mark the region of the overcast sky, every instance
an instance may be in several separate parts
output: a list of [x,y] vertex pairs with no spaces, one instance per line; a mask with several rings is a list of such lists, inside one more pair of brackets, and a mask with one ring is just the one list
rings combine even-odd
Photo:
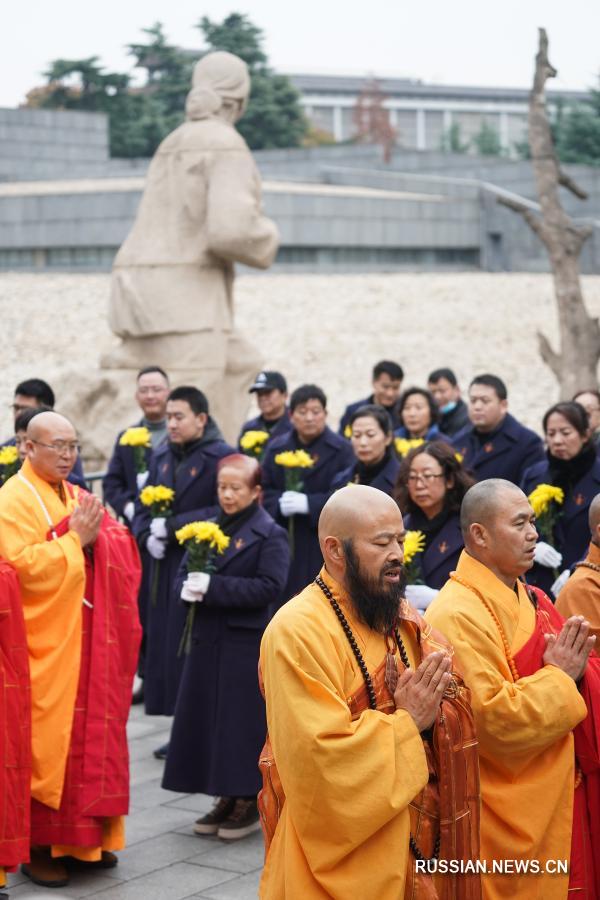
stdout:
[[600,67],[600,3],[596,0],[486,0],[333,0],[254,0],[247,2],[208,0],[200,3],[187,0],[21,0],[5,5],[0,36],[0,107],[21,104],[28,89],[44,82],[42,74],[50,59],[98,56],[109,70],[129,71],[132,65],[125,51],[126,44],[142,40],[140,29],[161,20],[171,41],[187,48],[201,47],[201,33],[192,26],[204,15],[220,21],[232,11],[246,13],[265,33],[265,47],[273,67],[284,72],[326,72],[404,76],[444,84],[529,87],[539,25],[548,29],[551,61],[559,73],[551,86],[559,88],[584,89],[596,83]]

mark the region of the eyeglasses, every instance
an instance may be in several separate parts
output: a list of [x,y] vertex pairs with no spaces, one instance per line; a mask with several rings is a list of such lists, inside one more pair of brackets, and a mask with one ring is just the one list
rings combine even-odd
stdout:
[[76,442],[62,442],[58,441],[53,444],[49,444],[31,439],[33,443],[48,449],[60,456],[73,455],[77,455],[80,450],[80,445]]
[[430,482],[434,479],[441,478],[445,477],[443,473],[438,474],[432,473],[410,473],[407,477],[407,482],[414,484],[421,480],[426,484]]

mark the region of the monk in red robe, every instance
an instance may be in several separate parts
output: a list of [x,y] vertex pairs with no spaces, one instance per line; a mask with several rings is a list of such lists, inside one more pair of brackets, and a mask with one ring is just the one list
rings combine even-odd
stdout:
[[22,869],[35,883],[54,887],[68,883],[69,865],[115,866],[117,859],[112,851],[124,848],[124,815],[128,812],[129,782],[126,725],[140,637],[136,600],[140,577],[139,555],[130,533],[106,514],[98,498],[66,482],[79,450],[72,423],[54,412],[44,412],[29,422],[26,444],[27,457],[20,472],[7,481],[0,493],[0,554],[15,567],[20,585],[31,676],[32,740],[31,815],[31,861]]

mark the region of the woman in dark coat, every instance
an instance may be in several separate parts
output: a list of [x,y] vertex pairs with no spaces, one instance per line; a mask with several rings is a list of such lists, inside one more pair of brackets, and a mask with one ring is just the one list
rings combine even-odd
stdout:
[[578,402],[561,402],[551,407],[543,417],[543,426],[547,449],[547,459],[528,468],[524,473],[521,487],[528,496],[539,484],[550,484],[564,490],[564,502],[557,507],[558,514],[550,543],[541,536],[536,547],[535,564],[526,577],[527,582],[557,594],[560,587],[554,585],[558,569],[563,571],[562,584],[566,579],[571,566],[585,557],[590,539],[588,513],[591,502],[600,490],[600,463],[592,439],[587,412]]
[[266,736],[265,709],[258,682],[258,665],[261,635],[278,605],[287,579],[290,559],[287,534],[260,505],[260,468],[256,460],[236,453],[219,461],[217,487],[220,510],[217,522],[230,540],[227,550],[215,558],[215,573],[187,573],[187,554],[174,587],[186,605],[196,603],[191,650],[184,663],[163,783],[164,788],[183,793],[203,793],[217,797],[214,809],[195,823],[194,831],[199,834],[215,834],[224,839],[239,839],[260,828],[256,800],[261,783],[257,762]]
[[351,416],[348,423],[351,430],[350,440],[356,459],[354,463],[334,478],[332,489],[336,490],[350,483],[368,485],[392,495],[400,466],[400,464],[391,446],[393,437],[392,420],[386,409],[379,405],[367,404],[356,410]]
[[414,558],[413,567],[417,569],[421,584],[407,584],[406,597],[418,610],[424,611],[455,569],[464,545],[460,525],[460,507],[465,493],[474,482],[464,469],[456,451],[443,441],[432,441],[413,449],[402,462],[396,487],[395,496],[403,516],[406,530],[421,531],[425,539],[425,549]]
[[437,440],[444,440],[450,443],[450,439],[439,430],[439,423],[440,413],[432,394],[423,388],[413,387],[405,391],[399,400],[397,413],[402,423],[401,427],[396,429],[394,433],[395,437],[407,439],[420,439],[428,441]]

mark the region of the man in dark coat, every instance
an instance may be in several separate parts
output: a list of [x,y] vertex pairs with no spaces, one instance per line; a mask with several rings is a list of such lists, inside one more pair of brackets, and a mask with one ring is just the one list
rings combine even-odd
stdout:
[[[327,427],[327,399],[321,388],[315,385],[303,385],[294,391],[290,400],[290,412],[293,430],[286,435],[272,441],[268,447],[264,462],[264,501],[266,510],[281,524],[288,528],[292,516],[294,541],[290,571],[285,593],[286,600],[302,589],[317,575],[322,563],[317,531],[319,515],[328,497],[337,474],[350,466],[354,459],[352,448],[348,441],[336,434]],[[286,490],[286,468],[274,461],[279,453],[304,449],[312,458],[313,466],[299,470],[304,488],[298,491]]]
[[183,561],[174,591],[195,608],[192,641],[183,669],[163,783],[163,788],[179,792],[207,794],[218,798],[213,810],[198,820],[193,830],[198,834],[216,834],[227,841],[241,838],[260,828],[256,799],[261,783],[257,762],[266,734],[265,704],[259,689],[257,673],[261,638],[285,587],[289,565],[288,535],[259,504],[261,470],[255,459],[237,454],[220,460],[218,474],[219,512],[217,522],[231,542],[222,555],[214,555],[214,573],[187,572],[187,555]]
[[428,378],[428,389],[433,396],[438,407],[440,416],[439,427],[441,432],[452,437],[462,429],[469,424],[468,408],[462,399],[456,376],[451,368],[441,368],[431,372]]
[[346,408],[339,424],[339,433],[347,437],[346,429],[354,412],[363,406],[376,404],[385,407],[392,419],[394,430],[402,425],[396,411],[397,403],[400,397],[404,372],[400,364],[387,360],[382,360],[374,366],[372,374],[372,394],[368,397],[350,404]]
[[470,424],[455,435],[452,445],[462,454],[464,467],[479,481],[490,478],[502,478],[519,485],[527,468],[546,458],[543,445],[539,436],[524,426],[508,413],[507,390],[503,381],[495,375],[483,374],[473,379],[469,389],[469,414]]
[[292,426],[287,405],[287,382],[283,375],[276,371],[262,371],[257,376],[254,383],[249,389],[249,393],[255,393],[260,411],[260,415],[245,422],[240,433],[240,440],[247,431],[267,431],[271,439],[281,436],[292,430]]
[[150,594],[147,612],[145,667],[145,703],[147,715],[173,715],[183,660],[177,655],[185,621],[185,610],[173,593],[173,586],[184,551],[175,538],[175,532],[185,524],[215,515],[217,505],[216,476],[218,460],[236,451],[220,439],[220,433],[209,415],[208,402],[203,393],[194,387],[184,386],[170,392],[167,404],[167,422],[169,441],[156,450],[150,466],[148,485],[164,485],[174,490],[175,494],[169,516],[152,518],[149,509],[137,501],[133,529],[141,549],[147,551],[153,559]]

